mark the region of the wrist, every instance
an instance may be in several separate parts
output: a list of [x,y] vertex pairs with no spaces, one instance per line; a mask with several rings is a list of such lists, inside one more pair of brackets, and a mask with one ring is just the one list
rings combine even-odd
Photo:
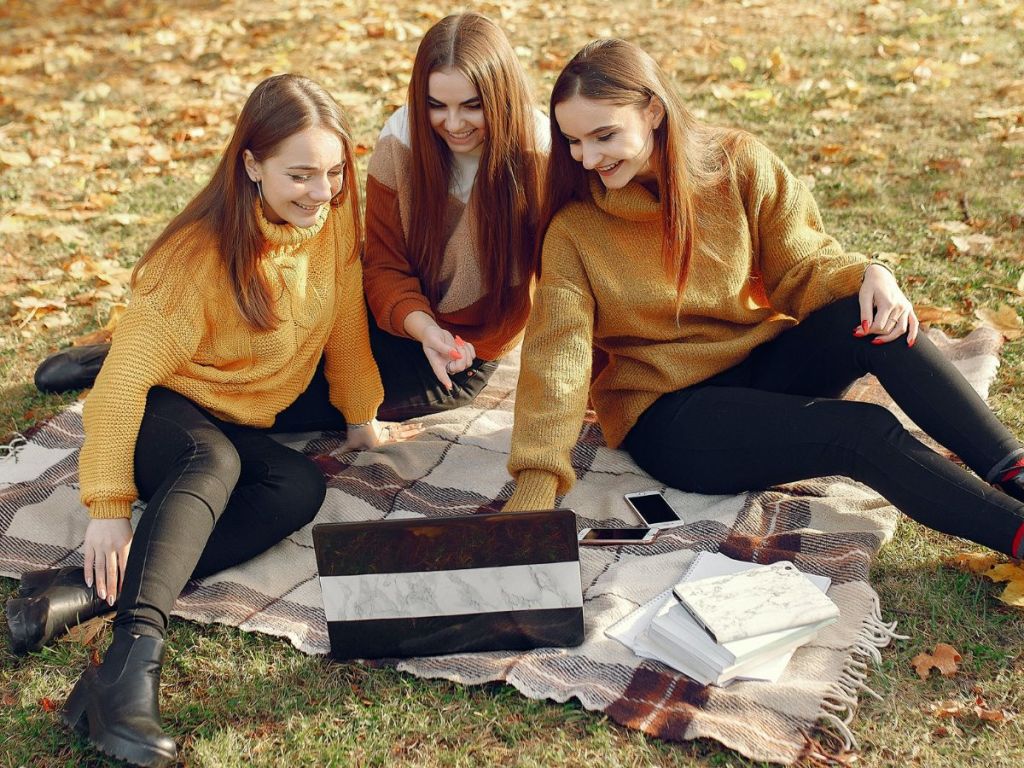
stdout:
[[867,266],[865,268],[862,278],[862,284],[868,273],[868,270],[872,267],[879,267],[890,275],[895,278],[895,273],[890,267],[880,261],[873,260],[868,262]]

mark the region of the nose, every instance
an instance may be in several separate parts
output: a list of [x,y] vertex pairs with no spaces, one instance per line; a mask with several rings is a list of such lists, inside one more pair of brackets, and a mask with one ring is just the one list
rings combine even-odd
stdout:
[[580,152],[584,169],[591,170],[596,168],[601,157],[601,153],[594,145],[588,145],[586,146],[581,146]]
[[453,133],[457,133],[462,127],[463,119],[460,111],[455,110],[451,110],[447,112],[445,120],[445,129]]
[[331,183],[326,175],[318,175],[312,181],[309,191],[309,195],[310,199],[316,202],[324,202],[329,201],[332,197]]

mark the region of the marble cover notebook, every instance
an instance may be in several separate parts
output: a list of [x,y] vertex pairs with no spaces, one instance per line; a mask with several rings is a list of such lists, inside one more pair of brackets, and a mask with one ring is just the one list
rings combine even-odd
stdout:
[[734,574],[678,583],[673,591],[681,603],[718,643],[727,643],[834,619],[839,615],[838,607],[790,562],[783,561]]
[[313,538],[332,654],[339,659],[405,657],[491,650],[524,650],[537,647],[567,647],[583,642],[583,600],[575,515],[570,509],[526,513],[473,515],[444,518],[416,518],[314,525]]

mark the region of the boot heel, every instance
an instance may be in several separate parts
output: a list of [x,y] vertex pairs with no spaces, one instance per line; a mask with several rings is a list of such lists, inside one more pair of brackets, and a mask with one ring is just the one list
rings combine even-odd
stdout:
[[59,568],[53,568],[26,572],[22,574],[18,589],[17,597],[22,598],[29,597],[36,593],[49,587],[58,578],[63,575],[65,569]]
[[87,736],[89,731],[87,711],[88,691],[96,675],[96,668],[91,665],[83,673],[72,690],[60,713],[60,719],[67,727],[81,736]]

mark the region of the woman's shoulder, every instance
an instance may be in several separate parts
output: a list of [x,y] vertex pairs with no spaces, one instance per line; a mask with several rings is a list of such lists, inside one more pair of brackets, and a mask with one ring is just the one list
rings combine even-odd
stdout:
[[139,297],[148,296],[157,301],[164,297],[178,297],[183,289],[190,288],[194,293],[196,286],[209,285],[222,270],[216,237],[210,226],[205,221],[197,221],[186,225],[163,240],[136,273],[133,288],[133,296]]
[[369,176],[394,190],[404,179],[408,177],[411,160],[410,151],[410,134],[408,110],[407,106],[402,106],[388,118],[379,135],[369,162],[368,169]]
[[534,106],[533,113],[536,149],[540,153],[546,155],[550,153],[551,143],[551,126],[549,118],[545,112]]

